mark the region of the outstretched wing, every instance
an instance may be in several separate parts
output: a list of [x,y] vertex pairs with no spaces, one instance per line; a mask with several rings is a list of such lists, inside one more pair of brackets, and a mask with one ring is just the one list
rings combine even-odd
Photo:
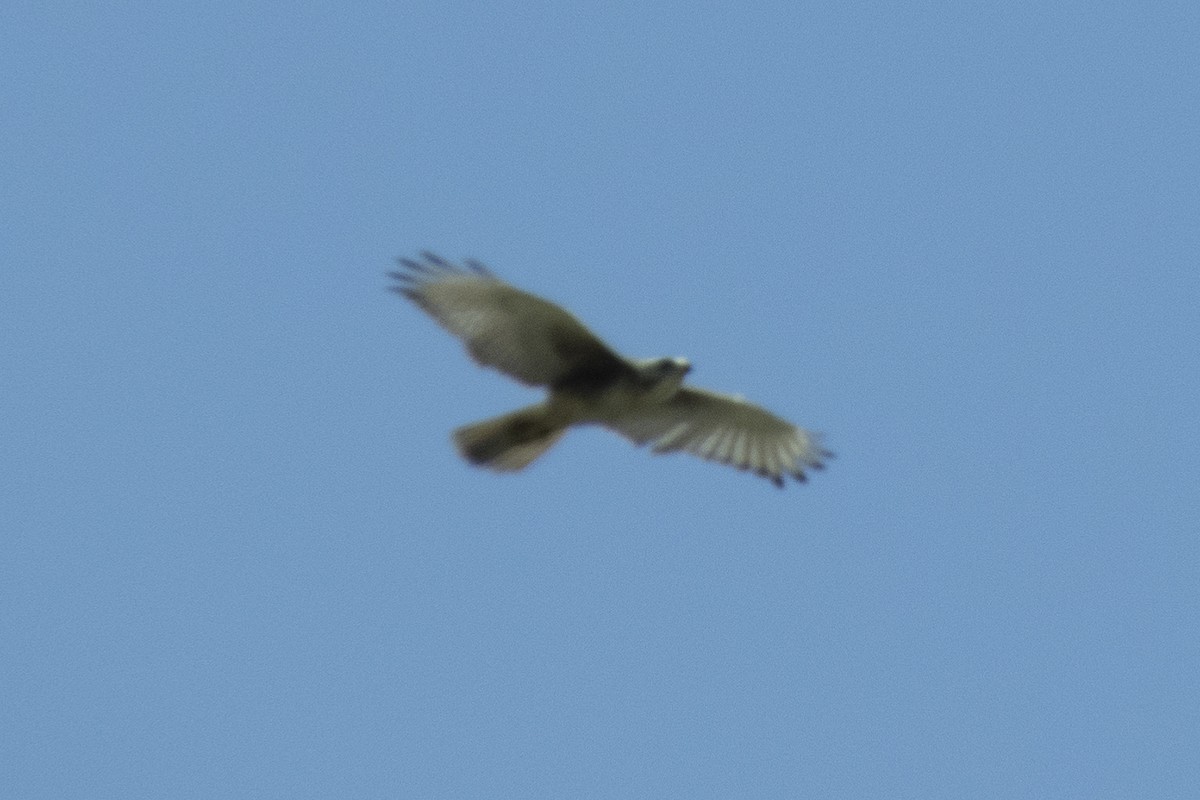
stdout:
[[463,340],[470,355],[482,365],[493,367],[528,385],[554,385],[598,383],[629,369],[625,361],[568,312],[548,301],[515,288],[497,278],[478,262],[469,260],[461,267],[428,252],[423,252],[420,260],[398,259],[403,271],[389,273],[398,283],[391,289],[413,301],[453,334]]
[[654,453],[685,451],[706,459],[753,471],[782,487],[786,475],[805,482],[804,468],[821,469],[832,454],[821,446],[819,435],[797,427],[763,409],[740,398],[684,386],[668,402],[637,407],[607,424],[639,445],[651,442]]

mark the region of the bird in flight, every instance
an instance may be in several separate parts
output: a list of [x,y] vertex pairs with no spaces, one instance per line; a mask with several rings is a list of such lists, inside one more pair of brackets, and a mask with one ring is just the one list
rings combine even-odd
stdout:
[[797,427],[740,397],[707,391],[682,383],[692,365],[684,358],[629,359],[618,354],[562,307],[505,283],[474,259],[458,265],[425,251],[419,260],[398,258],[401,270],[388,273],[397,283],[389,288],[414,302],[466,345],[467,352],[481,365],[497,369],[524,384],[549,388],[546,400],[501,416],[462,427],[452,434],[458,450],[469,463],[500,472],[521,470],[540,456],[572,426],[598,423],[659,454],[680,451],[753,472],[783,487],[785,476],[805,482],[805,469],[821,469],[832,454],[822,447],[819,435]]

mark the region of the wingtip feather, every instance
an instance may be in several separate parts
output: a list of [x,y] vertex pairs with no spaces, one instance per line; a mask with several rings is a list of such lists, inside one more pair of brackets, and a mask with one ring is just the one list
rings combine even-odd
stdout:
[[396,260],[400,265],[414,273],[422,273],[427,274],[431,272],[430,267],[415,260],[404,257],[398,257]]
[[478,260],[471,258],[467,258],[464,262],[469,269],[479,275],[488,277],[492,277],[492,273],[480,262]]

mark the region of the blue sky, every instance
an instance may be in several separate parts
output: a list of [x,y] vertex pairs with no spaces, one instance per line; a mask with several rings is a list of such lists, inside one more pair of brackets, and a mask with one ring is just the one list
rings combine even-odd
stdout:
[[[3,15],[0,170],[5,272],[0,319],[0,782],[7,797],[571,797],[1193,798],[1200,789],[1200,145],[1200,12],[1194,3],[699,3],[65,4],[9,2]],[[839,458],[808,484],[778,491],[762,480],[681,456],[655,457],[602,430],[575,431],[525,474],[497,477],[462,464],[447,439],[453,427],[530,402],[537,394],[472,365],[454,340],[384,288],[391,258],[425,249],[482,260],[504,278],[568,306],[624,353],[689,356],[697,385],[741,393],[825,436]]]

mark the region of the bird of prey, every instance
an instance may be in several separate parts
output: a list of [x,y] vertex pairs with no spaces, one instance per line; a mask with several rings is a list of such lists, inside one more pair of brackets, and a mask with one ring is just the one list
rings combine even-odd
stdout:
[[457,429],[452,438],[463,457],[472,464],[500,472],[521,470],[541,455],[573,425],[597,424],[619,433],[639,445],[650,443],[655,454],[680,451],[756,473],[782,487],[785,476],[805,482],[805,468],[820,469],[832,454],[822,447],[819,435],[797,427],[742,398],[703,390],[682,383],[692,365],[684,358],[628,359],[618,354],[563,308],[500,280],[476,260],[457,265],[424,251],[419,260],[398,258],[402,270],[388,274],[398,282],[389,288],[414,302],[463,343],[477,363],[498,370],[527,385],[549,388],[544,402]]

